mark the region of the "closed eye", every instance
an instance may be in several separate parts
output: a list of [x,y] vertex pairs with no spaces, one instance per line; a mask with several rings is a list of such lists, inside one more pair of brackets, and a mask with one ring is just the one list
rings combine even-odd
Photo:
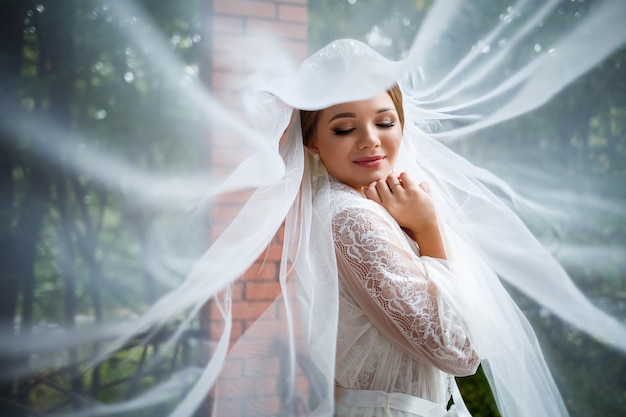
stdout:
[[387,123],[378,123],[377,126],[383,128],[390,128],[395,126],[395,123],[391,122]]
[[338,135],[343,136],[348,135],[351,133],[355,130],[355,128],[352,128],[348,129],[335,129],[333,130],[336,135]]

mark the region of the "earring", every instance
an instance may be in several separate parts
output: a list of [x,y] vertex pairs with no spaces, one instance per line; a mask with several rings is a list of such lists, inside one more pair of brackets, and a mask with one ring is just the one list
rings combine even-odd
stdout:
[[313,171],[318,173],[318,174],[324,170],[324,166],[321,161],[320,156],[318,152],[313,152],[313,164],[312,169]]

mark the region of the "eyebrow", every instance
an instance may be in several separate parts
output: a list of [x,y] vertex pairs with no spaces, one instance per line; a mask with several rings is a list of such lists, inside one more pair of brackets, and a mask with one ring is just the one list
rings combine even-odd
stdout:
[[[352,118],[356,117],[356,113],[340,113],[336,114],[330,118],[329,123],[333,121],[334,120],[341,118]],[[390,107],[385,107],[387,108],[382,108],[378,110],[377,110],[376,114],[385,113],[383,112],[390,111],[395,111],[395,109]]]

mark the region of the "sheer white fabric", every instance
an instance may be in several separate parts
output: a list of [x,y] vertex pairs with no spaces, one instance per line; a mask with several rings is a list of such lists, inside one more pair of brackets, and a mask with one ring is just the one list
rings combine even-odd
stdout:
[[[267,367],[278,361],[285,369],[276,382],[281,389],[281,410],[292,410],[306,404],[304,415],[327,416],[334,412],[334,384],[347,388],[375,388],[385,392],[403,391],[443,405],[447,401],[451,384],[445,374],[466,375],[473,372],[480,357],[503,417],[567,416],[567,412],[539,348],[534,332],[502,285],[498,274],[519,286],[530,280],[525,267],[510,268],[522,258],[535,268],[548,267],[533,279],[564,280],[559,286],[568,286],[568,279],[523,224],[479,179],[485,175],[418,128],[422,120],[412,95],[405,102],[405,129],[396,169],[405,172],[418,181],[428,180],[443,232],[448,264],[419,256],[390,216],[372,203],[340,189],[303,148],[297,107],[308,108],[359,99],[389,87],[393,79],[370,76],[402,69],[408,62],[391,63],[360,42],[348,40],[335,42],[312,56],[294,77],[259,84],[258,91],[269,90],[253,97],[250,107],[261,120],[262,130],[267,123],[262,114],[273,114],[278,121],[291,114],[291,121],[280,139],[280,152],[285,164],[285,179],[258,190],[248,204],[284,207],[292,201],[285,223],[285,239],[280,277],[283,290],[272,307],[239,340],[229,357],[250,357],[259,363],[236,385],[218,383],[215,398],[217,415],[228,415],[218,404],[226,404],[235,395],[245,397],[247,415],[271,415],[276,413],[263,392],[252,381],[263,376]],[[421,299],[425,292],[403,294],[418,303],[394,304],[388,294],[372,297],[403,275],[390,273],[394,268],[416,278],[416,286],[404,289],[421,289],[434,296]],[[370,261],[380,259],[380,250],[386,243],[394,261],[387,263],[381,274],[381,260],[370,264],[371,277],[362,271],[358,242],[373,239],[372,230],[378,233],[370,250]],[[420,310],[430,308],[436,322],[420,321]],[[363,223],[345,216],[345,207],[366,218]],[[327,95],[318,95],[331,79],[335,88]],[[245,232],[247,224],[235,220],[230,226]],[[353,235],[345,243],[336,245],[343,232]],[[298,385],[298,375],[304,375],[307,386]],[[363,227],[370,222],[370,227],[353,234],[353,227]],[[464,407],[458,395],[454,400],[460,410]],[[352,83],[361,76],[362,89]],[[287,351],[276,351],[274,340]],[[507,250],[497,255],[492,251],[503,248]],[[267,135],[276,135],[274,127]],[[335,247],[338,253],[327,253]]]
[[[445,275],[440,278],[454,281],[461,278],[451,276],[447,268],[428,268],[426,264],[442,262],[428,257],[419,257],[418,249],[414,242],[404,234],[393,218],[380,206],[343,184],[333,180],[331,187],[333,233],[337,255],[339,278],[339,317],[337,342],[336,383],[343,388],[404,393],[437,403],[445,407],[450,397],[449,374],[463,376],[474,373],[479,363],[478,357],[471,347],[463,321],[449,305],[429,278],[428,272]],[[351,415],[356,411],[343,408],[342,414]]]
[[[284,176],[254,191],[240,215],[231,222],[227,233],[214,243],[194,277],[194,289],[210,294],[202,277],[232,275],[235,267],[215,270],[221,259],[239,259],[247,265],[255,259],[285,219],[285,233],[280,271],[281,293],[271,307],[249,328],[228,353],[213,357],[211,363],[222,370],[212,395],[215,416],[293,415],[328,416],[335,412],[334,388],[337,383],[345,388],[375,387],[385,392],[404,391],[443,405],[454,388],[445,374],[460,375],[471,373],[477,364],[472,349],[483,366],[503,417],[555,417],[568,415],[531,326],[502,285],[501,278],[546,304],[570,321],[583,314],[587,325],[593,316],[604,323],[600,334],[615,346],[625,346],[625,327],[598,310],[578,291],[560,266],[507,206],[486,185],[501,184],[420,130],[424,113],[410,78],[398,80],[401,87],[410,89],[405,98],[405,130],[396,170],[406,172],[417,181],[429,181],[445,242],[448,264],[420,257],[387,214],[361,198],[356,205],[376,224],[377,246],[386,241],[397,258],[394,268],[403,263],[424,290],[435,290],[424,304],[408,305],[389,303],[390,297],[372,297],[364,282],[388,289],[394,287],[361,273],[349,256],[335,256],[336,229],[350,230],[350,218],[341,217],[341,202],[325,171],[315,164],[303,147],[298,108],[313,109],[368,97],[389,87],[400,70],[410,68],[411,61],[390,62],[360,42],[346,40],[335,42],[309,58],[298,74],[258,80],[247,107],[259,122],[256,133],[266,141],[260,149],[269,154],[278,150],[284,164]],[[429,307],[440,323],[420,322],[420,310]],[[202,371],[210,385],[216,376],[215,367]],[[192,399],[180,405],[180,416],[195,406]],[[275,370],[278,364],[278,376],[267,379],[268,370]],[[454,400],[459,411],[464,407],[458,395]],[[227,304],[223,315],[226,322],[231,320]],[[351,255],[359,255],[353,239]],[[223,333],[219,345],[231,335]],[[364,229],[359,239],[369,238]],[[551,302],[558,293],[559,302]]]
[[[254,49],[260,69],[245,87],[245,114],[227,112],[201,84],[185,84],[189,100],[214,118],[216,129],[227,127],[243,142],[234,168],[208,178],[202,175],[165,183],[156,172],[138,170],[128,183],[101,182],[128,196],[129,207],[152,215],[152,209],[164,209],[183,219],[194,217],[183,229],[156,235],[171,242],[160,250],[161,268],[187,278],[166,283],[169,291],[138,318],[111,329],[100,323],[89,331],[79,328],[65,336],[58,356],[48,354],[51,345],[38,335],[8,347],[9,352],[36,352],[39,358],[26,373],[66,356],[68,348],[89,351],[84,341],[103,343],[92,364],[112,354],[137,334],[147,334],[146,344],[165,323],[176,328],[167,344],[171,352],[180,336],[189,330],[207,302],[238,281],[244,271],[258,259],[284,223],[284,238],[279,270],[280,295],[259,317],[255,300],[249,301],[251,323],[231,348],[231,331],[242,322],[232,307],[234,297],[227,291],[210,318],[223,323],[206,347],[206,363],[191,363],[148,389],[116,403],[99,403],[71,413],[79,416],[114,415],[135,412],[183,417],[194,415],[209,394],[214,416],[331,416],[335,411],[334,387],[414,395],[444,406],[451,392],[460,415],[463,407],[451,376],[472,374],[480,360],[503,417],[564,417],[568,414],[531,326],[501,283],[505,282],[560,318],[622,352],[626,351],[625,324],[598,309],[577,288],[560,265],[504,201],[524,204],[503,182],[454,153],[437,139],[459,140],[464,135],[535,109],[626,41],[626,10],[623,0],[585,2],[522,0],[502,7],[503,15],[484,16],[484,2],[436,1],[405,59],[392,62],[357,40],[337,40],[308,58],[296,73],[286,48]],[[406,124],[396,171],[405,171],[417,181],[428,180],[444,235],[448,263],[424,257],[384,210],[330,180],[305,152],[297,109],[320,109],[332,105],[371,97],[390,87],[396,81],[404,91]],[[192,257],[174,247],[186,230],[206,230],[206,215],[219,194],[243,189],[251,191],[243,206],[217,238]],[[102,148],[87,149],[77,140],[77,174],[101,181],[103,168],[87,156],[108,155]],[[64,161],[55,150],[65,150],[65,134],[42,129],[39,152],[50,149],[49,161]],[[154,60],[153,69],[173,76],[178,87],[182,70],[167,60]],[[568,24],[559,17],[574,2],[594,5]],[[149,25],[123,24],[143,50],[142,31]],[[234,40],[226,46],[237,65],[238,54],[252,53]],[[156,369],[171,357],[160,353],[147,367]],[[379,413],[349,407],[342,414]],[[604,261],[592,251],[583,262]],[[171,411],[157,408],[172,402]],[[589,356],[585,367],[599,358]],[[29,125],[10,127],[27,131]],[[134,170],[120,170],[123,177]]]
[[[217,277],[222,284],[237,280],[238,265],[230,265],[233,258],[249,266],[261,252],[259,248],[269,243],[285,216],[285,238],[280,271],[281,294],[270,308],[248,329],[225,358],[217,355],[203,373],[212,379],[218,366],[223,370],[214,394],[215,415],[289,415],[330,416],[335,411],[334,387],[337,382],[352,387],[380,387],[386,392],[402,389],[444,403],[450,386],[444,373],[461,374],[475,367],[474,357],[467,355],[466,339],[479,357],[503,417],[556,417],[568,414],[529,323],[503,287],[502,279],[562,317],[625,351],[626,330],[622,324],[598,310],[578,291],[562,268],[519,219],[485,184],[509,191],[498,179],[475,167],[434,139],[434,135],[456,139],[461,133],[472,132],[536,108],[592,65],[576,65],[567,75],[559,70],[587,60],[596,62],[626,40],[624,25],[611,26],[625,15],[622,0],[605,1],[568,36],[566,29],[556,43],[557,53],[529,58],[523,48],[536,43],[529,34],[551,14],[558,16],[559,1],[519,1],[511,10],[515,24],[496,18],[492,27],[476,20],[476,27],[464,31],[467,15],[481,15],[477,4],[458,1],[435,3],[405,60],[389,61],[359,41],[337,40],[311,56],[293,74],[277,49],[263,58],[267,72],[260,71],[248,87],[247,113],[257,123],[249,132],[260,158],[243,161],[233,175],[253,183],[259,173],[271,166],[281,178],[269,178],[249,199],[243,213],[228,226],[234,233],[213,243],[210,260],[224,269],[205,264],[199,270],[203,277]],[[333,219],[335,191],[303,149],[297,109],[320,109],[335,104],[372,97],[398,81],[405,93],[405,134],[396,170],[408,172],[414,179],[429,181],[445,240],[448,265],[423,258],[412,265],[414,276],[425,278],[437,289],[429,308],[436,307],[442,325],[427,336],[441,336],[438,343],[428,345],[409,331],[420,315],[413,309],[389,304],[371,296],[348,262],[334,254]],[[411,249],[380,212],[377,219],[401,258],[418,258]],[[482,54],[483,45],[502,36],[510,40],[498,53]],[[281,374],[266,384],[256,383],[280,363]],[[230,413],[220,406],[231,401],[245,406],[243,413]],[[409,313],[410,320],[389,315],[393,309]],[[189,401],[180,410],[193,410],[197,402]],[[230,363],[250,365],[244,373]],[[380,363],[397,364],[379,373]],[[426,135],[423,126],[431,124],[437,128]],[[277,152],[285,164],[273,166]],[[601,34],[588,43],[586,33]],[[278,405],[270,394],[280,394]],[[227,307],[223,319],[230,321]],[[370,331],[370,323],[381,333]],[[203,290],[206,297],[215,290]],[[444,33],[453,28],[453,37]]]
[[349,390],[337,388],[336,417],[362,417],[366,416],[371,417],[457,417],[456,409],[454,405],[447,411],[443,405],[428,401],[418,397],[396,392],[392,393],[376,390]]

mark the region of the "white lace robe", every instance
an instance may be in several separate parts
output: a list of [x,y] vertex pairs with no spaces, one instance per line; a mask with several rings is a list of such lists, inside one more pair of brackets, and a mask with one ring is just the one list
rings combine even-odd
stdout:
[[[401,229],[388,212],[375,202],[368,200],[354,190],[334,180],[331,185],[332,226],[339,273],[339,316],[336,367],[336,385],[343,388],[362,390],[377,390],[410,394],[445,406],[450,398],[450,375],[462,376],[473,374],[478,366],[479,359],[471,347],[463,320],[449,306],[429,278],[433,274],[440,274],[439,279],[457,280],[462,278],[451,275],[443,261],[419,255],[417,246]],[[342,415],[354,415],[343,410]]]

